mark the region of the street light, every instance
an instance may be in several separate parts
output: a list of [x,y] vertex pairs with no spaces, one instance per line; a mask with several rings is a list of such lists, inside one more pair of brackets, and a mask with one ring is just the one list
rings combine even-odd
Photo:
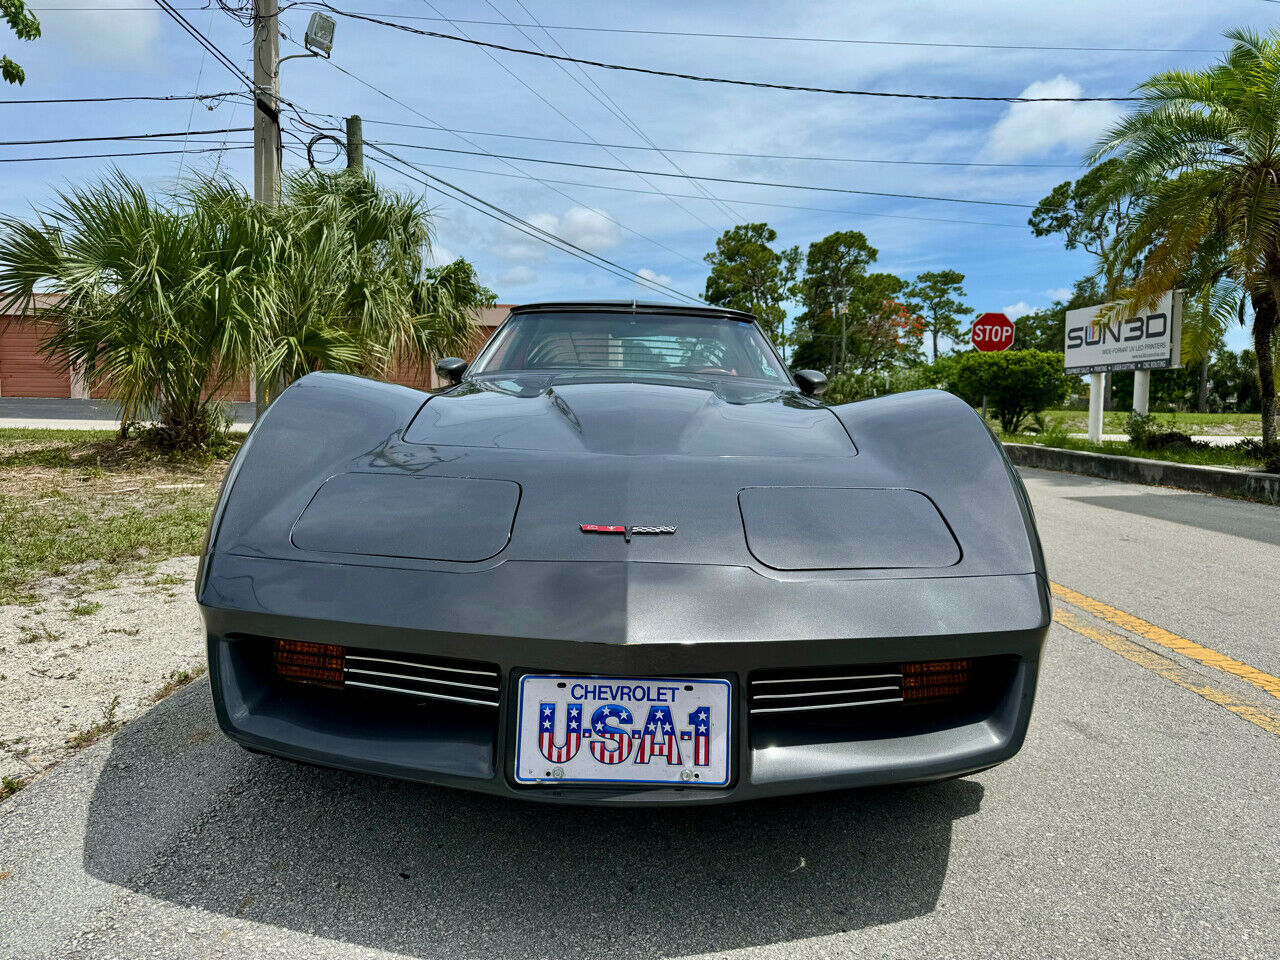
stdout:
[[334,19],[321,12],[313,12],[309,21],[304,39],[304,46],[318,55],[327,58],[331,52],[336,24]]
[[334,19],[322,13],[316,12],[311,15],[304,37],[304,47],[309,52],[291,55],[278,59],[276,73],[278,78],[279,64],[289,59],[315,57],[329,59],[332,48],[336,25]]

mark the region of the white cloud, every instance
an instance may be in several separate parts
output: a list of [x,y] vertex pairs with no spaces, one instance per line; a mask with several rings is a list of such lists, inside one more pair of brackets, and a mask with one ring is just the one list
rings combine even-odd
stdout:
[[[67,43],[79,58],[114,63],[127,63],[152,54],[152,46],[162,26],[157,12],[127,10],[140,5],[134,0],[100,0],[95,5],[106,9],[56,12],[51,8],[39,10],[44,38],[55,43]],[[113,8],[127,8],[123,13]]]
[[667,275],[660,274],[648,268],[643,267],[637,270],[638,275],[645,279],[664,285],[668,286],[672,285],[672,278]]
[[444,266],[458,259],[458,255],[448,248],[438,243],[431,247],[429,259],[431,266]]
[[1012,320],[1016,320],[1021,317],[1033,312],[1038,308],[1034,307],[1023,301],[1003,307],[1002,312]]
[[1073,295],[1073,288],[1062,287],[1060,288],[1054,288],[1043,291],[1044,296],[1051,301],[1066,301]]
[[[537,228],[560,237],[590,252],[601,252],[617,246],[621,239],[617,225],[601,212],[576,205],[561,216],[548,212],[534,214],[525,218]],[[495,251],[505,259],[519,261],[540,261],[546,258],[549,246],[541,240],[510,228],[504,228],[501,237],[495,244]]]
[[[1011,104],[991,131],[986,147],[986,154],[1002,161],[1046,154],[1059,147],[1080,151],[1088,147],[1112,124],[1122,116],[1122,110],[1114,103],[1084,103],[1038,102]],[[1025,97],[1079,97],[1083,95],[1081,84],[1060,75],[1053,79],[1031,83],[1019,96]]]
[[533,283],[537,278],[537,273],[531,267],[524,265],[518,265],[505,271],[498,276],[498,283],[503,287],[513,287]]
[[545,260],[547,252],[545,245],[529,237],[519,234],[508,228],[504,228],[502,237],[493,244],[492,251],[504,260],[525,261],[533,262]]
[[572,208],[560,219],[559,229],[553,231],[572,243],[594,252],[603,251],[617,246],[621,240],[618,226],[602,213],[594,210],[578,206]]

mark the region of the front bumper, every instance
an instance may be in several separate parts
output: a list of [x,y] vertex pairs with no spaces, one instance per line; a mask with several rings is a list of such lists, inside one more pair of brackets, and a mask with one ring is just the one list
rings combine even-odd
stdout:
[[[223,731],[248,748],[320,765],[544,801],[627,804],[718,802],[880,784],[929,781],[972,773],[1008,759],[1022,746],[1031,713],[1040,653],[1049,622],[1048,586],[1039,576],[777,581],[745,568],[665,564],[501,564],[482,575],[216,555],[208,559],[200,591],[215,708]],[[729,787],[605,787],[518,785],[511,776],[518,678],[528,672],[612,676],[717,676],[734,684],[734,753]],[[782,735],[761,729],[743,708],[748,678],[757,670],[984,657],[1002,666],[990,696],[964,712],[932,724],[863,726],[848,735]],[[268,637],[489,662],[500,669],[502,696],[497,709],[427,706],[399,696],[378,699],[285,683],[272,672]],[[561,576],[579,583],[579,601],[566,603]],[[558,609],[547,608],[545,597],[559,597]]]

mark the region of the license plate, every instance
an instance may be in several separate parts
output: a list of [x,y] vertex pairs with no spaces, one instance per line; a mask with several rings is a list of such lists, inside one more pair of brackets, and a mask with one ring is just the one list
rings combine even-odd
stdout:
[[728,680],[582,677],[525,675],[520,683],[515,780],[529,784],[600,783],[723,786],[728,785],[731,732],[731,686]]

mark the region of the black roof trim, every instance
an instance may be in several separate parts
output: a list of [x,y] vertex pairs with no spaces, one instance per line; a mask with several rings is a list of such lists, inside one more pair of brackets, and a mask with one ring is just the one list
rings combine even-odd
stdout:
[[749,313],[729,308],[707,305],[689,305],[676,303],[643,301],[552,301],[511,306],[511,315],[541,312],[598,312],[628,314],[659,314],[730,319],[752,323],[756,318]]

